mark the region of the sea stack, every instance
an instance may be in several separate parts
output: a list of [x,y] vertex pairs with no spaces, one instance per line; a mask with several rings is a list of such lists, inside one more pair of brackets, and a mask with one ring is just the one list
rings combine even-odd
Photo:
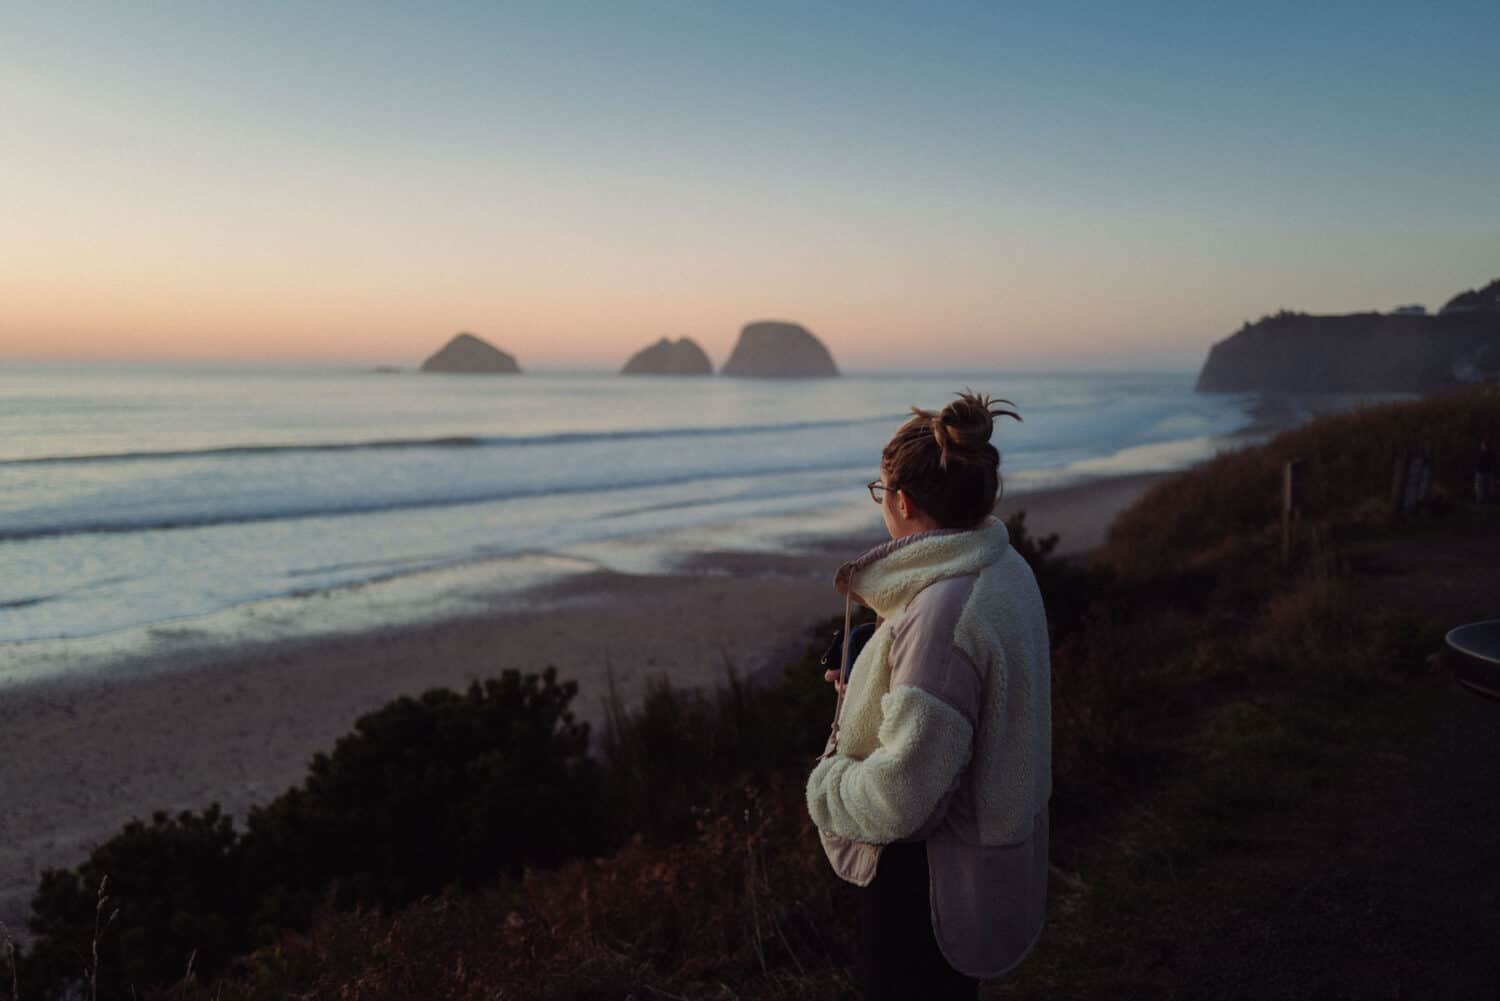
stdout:
[[622,369],[622,374],[631,375],[646,374],[669,375],[711,375],[713,370],[709,358],[700,346],[688,337],[674,341],[662,338],[655,343],[639,351],[629,358]]
[[722,370],[722,375],[763,378],[813,378],[837,376],[839,372],[830,353],[820,340],[799,324],[776,321],[759,321],[745,326],[731,355]]
[[514,357],[468,331],[456,335],[442,348],[422,363],[421,371],[428,372],[472,374],[515,374],[521,372]]

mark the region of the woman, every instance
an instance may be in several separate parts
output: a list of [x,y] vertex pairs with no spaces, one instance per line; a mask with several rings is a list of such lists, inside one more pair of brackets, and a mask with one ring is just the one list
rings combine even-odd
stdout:
[[993,512],[999,485],[999,452],[989,443],[995,416],[1020,417],[966,392],[938,413],[917,409],[883,450],[880,481],[869,484],[892,539],[839,569],[835,587],[850,600],[872,607],[882,620],[842,684],[830,671],[840,696],[832,736],[806,787],[808,808],[835,872],[861,889],[862,974],[867,998],[975,998],[979,979],[1000,976],[1018,964],[1039,937],[1045,910],[1051,759],[1050,664],[1046,616],[1035,579]]

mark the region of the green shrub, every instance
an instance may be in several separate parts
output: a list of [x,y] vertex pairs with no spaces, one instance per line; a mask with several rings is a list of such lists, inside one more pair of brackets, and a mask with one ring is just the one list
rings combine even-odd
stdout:
[[639,706],[627,711],[611,687],[607,722],[601,749],[608,775],[618,841],[638,834],[654,845],[680,842],[695,834],[695,817],[719,787],[741,779],[760,778],[799,763],[810,764],[823,747],[834,706],[834,690],[824,679],[819,659],[843,620],[830,619],[815,630],[813,640],[798,661],[787,666],[778,685],[747,685],[728,664],[725,681],[711,691],[679,689],[662,679],[649,683]]
[[99,887],[107,877],[113,917],[98,935],[98,997],[119,998],[182,979],[191,960],[195,972],[212,976],[229,959],[289,928],[300,928],[327,896],[337,905],[398,906],[455,882],[469,885],[605,850],[608,828],[600,766],[587,756],[588,728],[567,709],[578,689],[549,669],[541,677],[509,671],[459,693],[443,689],[401,698],[358,720],[354,732],[340,739],[331,754],[317,754],[305,783],[252,812],[242,837],[215,805],[200,814],[155,815],[150,825],[133,821],[75,870],[48,870],[32,904],[35,944],[20,962],[27,999],[64,997],[92,971]]
[[1060,541],[1056,533],[1039,538],[1031,535],[1026,526],[1026,510],[1022,508],[1005,520],[1010,544],[1026,561],[1032,570],[1043,598],[1053,645],[1077,628],[1086,610],[1107,588],[1114,576],[1108,569],[1083,559],[1073,560],[1052,555]]
[[[246,933],[248,895],[243,876],[241,847],[230,821],[215,804],[200,814],[185,811],[174,817],[158,811],[148,825],[135,820],[99,848],[76,870],[46,870],[32,905],[31,931],[38,937],[21,964],[26,987],[22,997],[58,998],[70,983],[83,982],[91,971],[97,974],[99,999],[130,998],[129,986],[162,983],[182,978],[191,962],[195,969],[210,975],[249,946]],[[98,939],[98,964],[94,967],[93,946]],[[107,899],[101,899],[100,889],[107,878]]]
[[587,755],[588,725],[576,721],[568,708],[578,689],[575,682],[558,683],[551,667],[541,677],[508,671],[500,678],[474,682],[464,694],[435,688],[417,698],[403,697],[358,720],[354,732],[340,739],[331,754],[316,755],[305,783],[250,813],[244,851],[261,893],[256,923],[260,933],[301,925],[330,882],[336,906],[363,902],[392,907],[457,881],[472,885],[503,871],[515,874],[527,866],[546,866],[605,849],[601,770]]

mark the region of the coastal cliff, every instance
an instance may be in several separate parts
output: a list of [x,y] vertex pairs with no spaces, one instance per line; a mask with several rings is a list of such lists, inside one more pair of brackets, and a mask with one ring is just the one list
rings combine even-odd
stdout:
[[840,373],[830,353],[820,340],[799,324],[775,321],[762,321],[749,324],[743,328],[733,351],[722,371],[722,375],[767,378],[811,378],[836,376]]
[[1494,378],[1500,374],[1500,283],[1499,279],[1483,289],[1458,294],[1436,315],[1428,315],[1418,307],[1403,307],[1397,312],[1318,315],[1284,311],[1249,324],[1213,346],[1197,380],[1197,390],[1208,392],[1266,391],[1275,392],[1421,392]]

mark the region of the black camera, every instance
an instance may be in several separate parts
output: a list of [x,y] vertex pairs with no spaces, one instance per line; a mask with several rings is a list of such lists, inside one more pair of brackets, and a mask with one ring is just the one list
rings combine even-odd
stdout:
[[[849,654],[850,676],[852,676],[853,665],[865,645],[873,634],[877,627],[876,623],[871,622],[855,626],[849,632]],[[820,663],[826,669],[839,670],[842,664],[844,638],[843,629],[837,629],[831,644],[822,656]]]

